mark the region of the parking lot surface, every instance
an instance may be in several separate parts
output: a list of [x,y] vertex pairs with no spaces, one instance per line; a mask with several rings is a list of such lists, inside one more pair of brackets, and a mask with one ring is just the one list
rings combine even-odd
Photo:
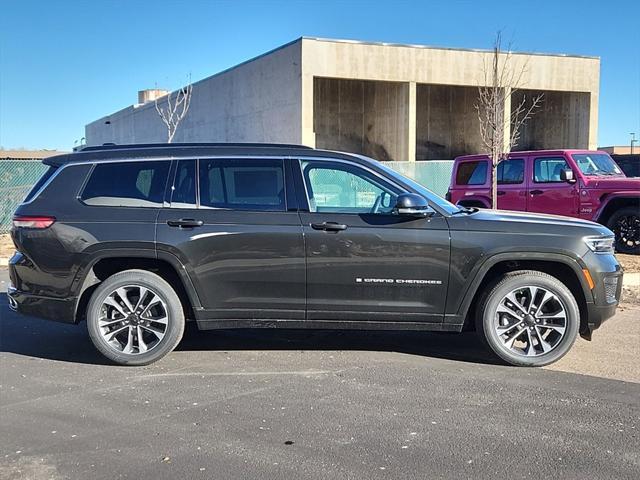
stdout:
[[638,478],[640,471],[640,384],[541,369],[522,369],[500,365],[479,346],[473,334],[251,330],[200,333],[190,328],[178,350],[153,366],[135,368],[117,367],[104,363],[91,344],[83,324],[77,327],[17,316],[8,309],[5,295],[0,296],[0,479],[227,478],[548,478]]

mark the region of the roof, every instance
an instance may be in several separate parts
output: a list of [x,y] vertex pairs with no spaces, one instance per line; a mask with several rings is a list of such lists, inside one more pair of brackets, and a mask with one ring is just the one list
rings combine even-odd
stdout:
[[[478,49],[470,48],[448,47],[437,46],[418,44],[410,44],[382,42],[356,40],[340,39],[317,37],[303,36],[298,39],[286,44],[279,48],[285,47],[300,40],[308,40],[320,42],[339,43],[346,43],[362,45],[384,46],[393,47],[400,47],[422,49],[444,50],[453,51],[461,51],[481,53],[493,53],[494,49]],[[503,50],[499,53],[505,54],[543,56],[568,57],[578,58],[599,59],[600,57],[596,56],[572,54],[518,51]],[[276,49],[264,54],[267,55],[278,49]]]
[[[573,153],[608,153],[597,150],[575,149],[553,149],[551,150],[540,150],[518,151],[513,151],[508,154],[509,157],[516,157],[520,155],[562,155],[566,153],[572,154]],[[464,161],[478,159],[484,159],[488,158],[488,154],[476,154],[459,156],[455,160]]]
[[44,163],[54,166],[70,163],[116,159],[136,159],[181,158],[186,157],[195,158],[213,156],[307,156],[311,153],[315,156],[321,157],[356,158],[348,154],[322,150],[317,150],[307,146],[291,144],[251,143],[161,143],[159,144],[138,144],[93,146],[74,152],[47,158]]
[[38,160],[57,155],[67,152],[62,152],[55,150],[48,150],[44,149],[38,150],[24,150],[0,150],[0,159],[5,160]]

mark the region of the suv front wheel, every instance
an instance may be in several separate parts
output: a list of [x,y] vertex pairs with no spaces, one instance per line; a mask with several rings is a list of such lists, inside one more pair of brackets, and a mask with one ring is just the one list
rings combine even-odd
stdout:
[[87,312],[87,326],[90,337],[96,348],[111,361],[123,365],[146,365],[158,360],[173,350],[182,338],[185,322],[184,313],[179,297],[171,286],[158,275],[144,270],[128,270],[112,275],[100,284],[91,297]]
[[476,327],[482,338],[494,353],[508,363],[518,366],[543,366],[556,361],[567,353],[576,339],[579,328],[579,309],[574,297],[568,288],[556,278],[542,272],[525,270],[508,273],[490,286],[479,303],[476,318]]

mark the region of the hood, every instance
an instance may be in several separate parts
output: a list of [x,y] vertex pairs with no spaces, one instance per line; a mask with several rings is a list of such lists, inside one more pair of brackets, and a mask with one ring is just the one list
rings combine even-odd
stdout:
[[640,192],[640,178],[620,177],[583,177],[584,184],[584,188],[591,189],[604,189],[613,191],[630,190]]
[[468,214],[460,214],[455,216],[455,229],[498,232],[552,235],[574,235],[578,236],[591,235],[614,235],[609,229],[595,222],[562,216],[501,210],[481,209],[474,213]]

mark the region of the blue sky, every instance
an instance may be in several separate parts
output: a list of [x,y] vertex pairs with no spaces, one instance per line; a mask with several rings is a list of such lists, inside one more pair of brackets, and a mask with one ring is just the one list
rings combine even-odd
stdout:
[[15,147],[69,149],[83,136],[85,123],[136,102],[137,90],[155,86],[177,88],[190,72],[193,80],[198,80],[302,36],[309,36],[470,48],[490,48],[496,31],[503,30],[506,38],[513,38],[514,50],[601,56],[601,82],[599,132],[599,145],[628,144],[631,130],[640,138],[640,2],[628,0],[603,2],[587,1],[400,1],[236,1],[120,0],[61,1],[0,0],[2,27],[0,31],[0,145],[6,148]]

